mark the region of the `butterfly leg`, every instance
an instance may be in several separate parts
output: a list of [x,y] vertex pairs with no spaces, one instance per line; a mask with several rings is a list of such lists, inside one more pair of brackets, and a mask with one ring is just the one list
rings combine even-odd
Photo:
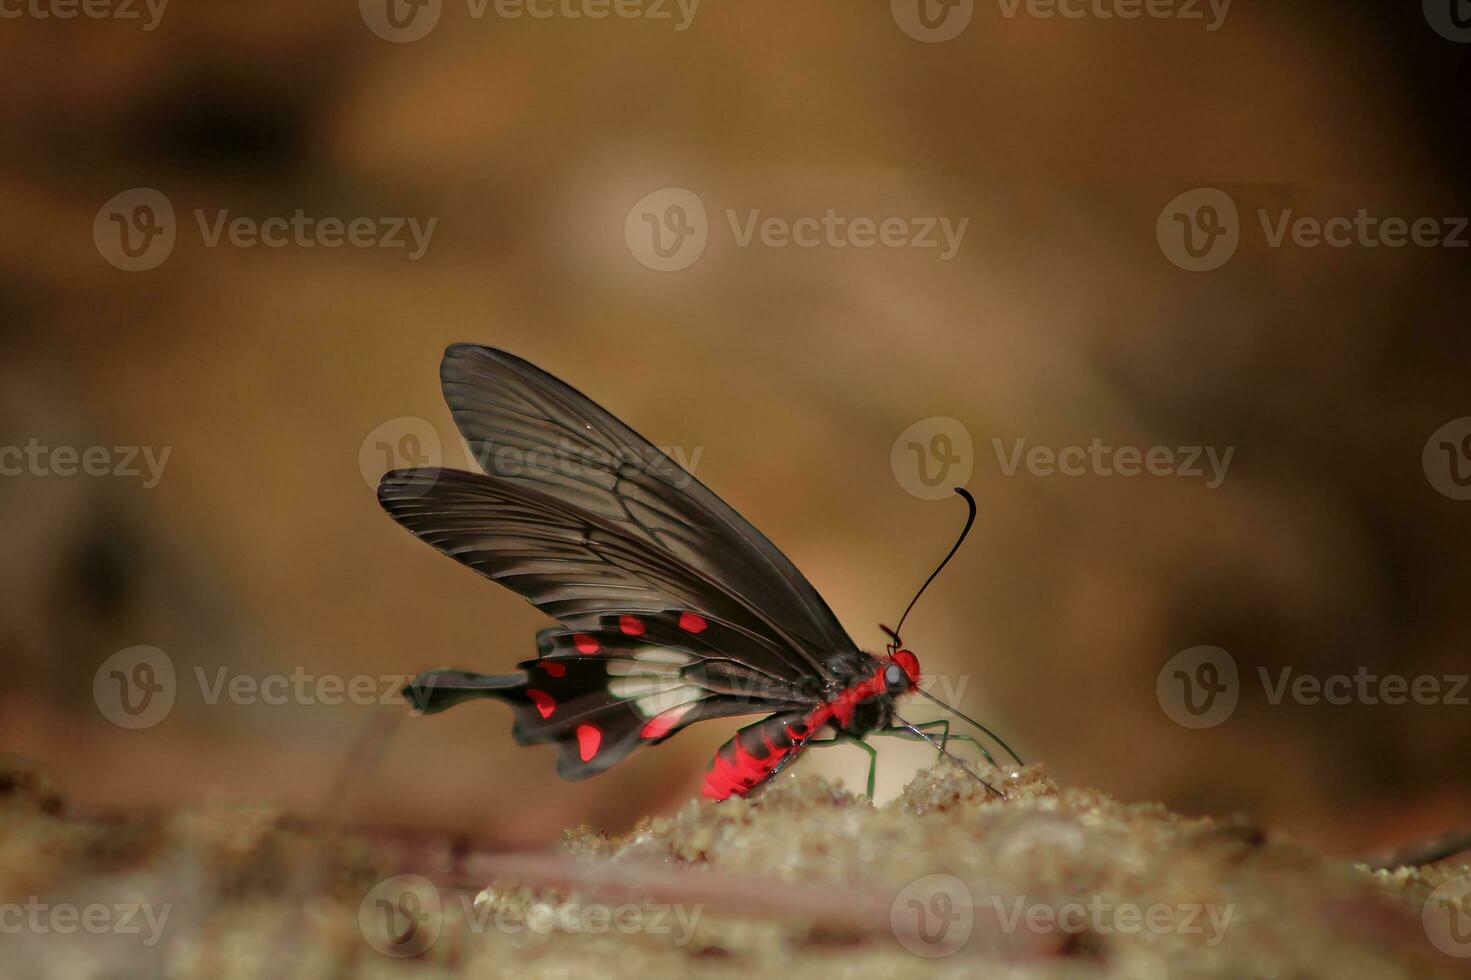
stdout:
[[[915,724],[916,729],[925,730],[939,727],[941,731],[941,752],[951,738],[975,745],[987,762],[994,766],[998,765],[984,745],[972,736],[949,733],[949,720],[943,719]],[[877,730],[876,734],[881,734],[913,740],[921,740],[919,736],[907,729],[896,726]]]
[[812,746],[829,746],[841,744],[853,744],[865,751],[870,756],[870,763],[866,783],[866,794],[871,801],[874,795],[876,776],[877,750],[862,739],[846,735],[837,735],[833,737],[813,739],[807,743]]

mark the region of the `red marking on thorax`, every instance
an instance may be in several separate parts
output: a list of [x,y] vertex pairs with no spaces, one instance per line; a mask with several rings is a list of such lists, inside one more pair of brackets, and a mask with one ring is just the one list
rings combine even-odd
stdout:
[[885,692],[887,688],[883,677],[885,665],[881,664],[874,673],[842,691],[836,698],[815,710],[826,709],[843,727],[851,724],[854,711],[859,703]]

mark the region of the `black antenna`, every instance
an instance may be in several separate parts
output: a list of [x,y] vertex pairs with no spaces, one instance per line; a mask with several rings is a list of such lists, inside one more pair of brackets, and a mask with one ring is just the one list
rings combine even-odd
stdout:
[[903,623],[907,616],[926,589],[958,551],[974,524],[977,514],[977,505],[972,495],[962,487],[955,487],[954,492],[962,497],[967,503],[969,512],[965,525],[955,543],[945,557],[924,582],[906,607],[895,628],[881,627],[891,638],[893,643],[890,652],[901,646],[900,633]]
[[[955,543],[945,557],[925,581],[905,609],[896,628],[879,626],[892,639],[887,651],[891,655],[902,646],[900,631],[907,616],[925,590],[958,551],[972,527],[977,515],[977,505],[972,495],[963,488],[957,487],[953,490],[966,501],[969,511],[965,525]],[[988,736],[1003,748],[1018,765],[1024,765],[1023,760],[1005,741],[985,726],[927,691],[917,689],[919,693],[937,705],[949,711]],[[931,738],[925,739],[940,748],[942,753],[949,756],[948,752]],[[988,756],[983,747],[982,752]]]

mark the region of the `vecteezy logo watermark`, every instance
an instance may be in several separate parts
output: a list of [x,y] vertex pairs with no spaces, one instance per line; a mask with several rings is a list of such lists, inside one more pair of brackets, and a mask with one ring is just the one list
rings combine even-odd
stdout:
[[48,903],[36,896],[31,896],[23,903],[0,903],[0,935],[71,935],[75,934],[141,936],[140,945],[151,948],[159,942],[173,908],[171,902],[155,906],[148,902],[91,903],[80,907],[70,903]]
[[25,18],[40,20],[71,20],[81,16],[91,20],[140,21],[143,32],[150,32],[157,29],[169,0],[0,0],[0,20],[17,20]]
[[[1011,478],[1024,465],[1030,475],[1044,477],[1059,474],[1065,476],[1134,477],[1144,475],[1163,477],[1206,478],[1206,489],[1217,489],[1223,482],[1235,450],[1234,446],[1225,447],[1224,451],[1212,446],[1155,446],[1144,448],[1129,445],[1117,447],[1107,444],[1099,437],[1094,437],[1087,446],[1073,445],[1057,448],[1041,445],[1028,446],[1024,438],[1014,439],[1009,449],[1001,438],[993,437],[991,441],[997,462],[1003,475]],[[1209,474],[1201,464],[1208,464]]]
[[975,920],[973,898],[969,889],[961,879],[947,874],[932,874],[915,880],[900,890],[891,904],[890,921],[895,937],[904,948],[915,955],[930,958],[948,957],[965,946],[973,932]]
[[896,480],[905,491],[920,499],[937,500],[950,497],[955,486],[966,486],[972,474],[974,461],[973,445],[967,427],[952,417],[936,416],[916,422],[900,433],[891,446],[890,461],[891,470]]
[[[959,252],[970,218],[884,216],[844,215],[829,207],[820,215],[785,216],[764,214],[761,209],[725,209],[723,213],[736,248],[860,249],[885,248],[936,249],[939,261],[949,261]],[[700,197],[686,188],[668,187],[649,193],[632,207],[625,220],[624,233],[629,252],[642,264],[657,271],[677,271],[689,267],[703,254],[711,232],[706,210]]]
[[1161,708],[1170,719],[1185,728],[1200,729],[1215,727],[1229,718],[1236,708],[1240,692],[1239,676],[1235,660],[1228,652],[1219,647],[1204,645],[1191,648],[1176,654],[1159,671],[1156,681],[1156,695]]
[[[227,667],[193,667],[191,673],[200,701],[212,707],[224,702],[241,706],[366,706],[402,704],[401,693],[414,678],[407,674],[369,675],[313,674],[298,665],[287,671],[256,675],[234,671]],[[93,699],[104,718],[122,728],[141,729],[155,726],[170,716],[181,688],[172,658],[158,648],[138,645],[113,654],[94,672]]]
[[1466,0],[1422,0],[1423,10],[1428,23],[1442,37],[1455,43],[1471,43],[1471,3]]
[[168,716],[174,705],[177,687],[173,663],[162,650],[149,646],[135,646],[120,651],[107,658],[95,672],[93,682],[93,699],[101,714],[114,725],[134,730],[152,727]]
[[[1000,16],[1009,21],[1023,15],[1036,20],[1137,20],[1142,18],[1188,22],[1203,21],[1207,32],[1215,32],[1223,26],[1232,0],[996,0]],[[937,43],[954,39],[969,25],[974,12],[975,0],[891,0],[891,14],[898,25],[910,38],[927,43]]]
[[1436,430],[1428,439],[1422,452],[1422,465],[1427,478],[1434,489],[1446,497],[1457,500],[1471,500],[1471,415],[1449,421]]
[[[340,218],[309,216],[299,207],[289,216],[272,216],[261,219],[232,215],[228,209],[192,210],[204,247],[217,249],[222,243],[239,248],[337,248],[345,246],[356,248],[407,249],[407,259],[415,262],[425,254],[439,219],[397,216]],[[93,223],[93,238],[100,256],[123,271],[144,271],[155,268],[169,257],[177,240],[177,224],[172,204],[163,193],[151,188],[134,188],[114,196],[100,209]]]
[[[1300,672],[1288,665],[1273,670],[1261,665],[1255,671],[1268,705],[1277,706],[1288,700],[1295,704],[1343,706],[1351,704],[1401,706],[1405,704],[1463,706],[1471,705],[1471,674],[1418,675],[1378,674],[1361,665],[1354,672],[1323,675]],[[1220,647],[1200,646],[1181,652],[1165,664],[1156,677],[1156,695],[1165,714],[1182,727],[1197,729],[1213,727],[1227,721],[1239,702],[1241,683],[1235,659]]]
[[134,188],[115,195],[100,208],[94,219],[93,238],[99,254],[112,265],[125,271],[144,271],[157,267],[169,256],[175,244],[176,226],[173,205],[162,192],[151,188]]
[[960,35],[970,23],[974,13],[975,0],[890,0],[891,14],[896,24],[911,38],[926,43],[939,43],[951,40]]
[[1471,874],[1463,874],[1440,883],[1427,897],[1422,907],[1422,924],[1428,937],[1435,946],[1447,955],[1458,958],[1471,958]]
[[[675,32],[684,32],[690,27],[701,0],[466,0],[467,13],[472,20],[481,21],[488,12],[503,20],[604,20],[610,18],[673,23]],[[405,43],[419,40],[428,35],[438,24],[442,12],[443,0],[359,0],[359,10],[364,23],[378,37],[394,43]]]
[[1220,267],[1234,255],[1240,239],[1239,217],[1235,203],[1225,192],[1215,188],[1203,187],[1185,192],[1172,199],[1160,213],[1156,226],[1156,237],[1163,254],[1175,265],[1188,271],[1209,271]]
[[[402,416],[382,423],[369,432],[360,445],[358,456],[359,470],[369,488],[376,488],[383,475],[391,471],[408,469],[419,470],[438,467],[442,464],[440,435],[430,422],[422,418],[411,416]],[[426,476],[405,485],[406,492],[426,493],[433,485],[434,481]]]
[[428,35],[438,23],[442,12],[442,0],[359,0],[360,15],[364,23],[376,36],[393,43],[406,43],[419,40]]
[[0,446],[0,476],[72,477],[79,475],[98,477],[143,477],[143,489],[153,489],[160,481],[172,450],[171,445],[160,448],[132,446],[94,446],[82,448],[71,446],[44,446],[34,436],[23,446]]
[[372,947],[388,957],[403,958],[421,955],[435,944],[451,911],[467,933],[477,935],[493,932],[514,937],[562,932],[571,933],[673,936],[672,944],[679,948],[690,943],[704,907],[647,902],[628,902],[616,905],[593,902],[534,903],[523,909],[508,904],[479,900],[462,891],[444,897],[430,880],[419,875],[401,874],[380,881],[365,895],[358,912],[360,931]]
[[667,187],[653,192],[640,199],[629,212],[625,220],[625,241],[633,257],[647,268],[663,272],[678,271],[687,268],[700,258],[708,244],[709,230],[704,203],[693,191],[678,187]]
[[[1352,213],[1323,217],[1297,214],[1290,208],[1273,211],[1260,207],[1255,213],[1264,243],[1273,250],[1290,245],[1301,249],[1336,248],[1467,248],[1471,241],[1466,232],[1471,219],[1465,216],[1424,216],[1412,218],[1377,215],[1362,207]],[[1156,233],[1161,250],[1172,263],[1189,271],[1210,271],[1223,266],[1235,253],[1243,232],[1235,202],[1222,190],[1205,187],[1185,192],[1167,204],[1157,220]]]
[[357,912],[361,933],[373,948],[384,955],[396,958],[419,956],[433,946],[443,927],[443,910],[439,890],[430,880],[418,875],[402,874],[379,881],[364,897]]

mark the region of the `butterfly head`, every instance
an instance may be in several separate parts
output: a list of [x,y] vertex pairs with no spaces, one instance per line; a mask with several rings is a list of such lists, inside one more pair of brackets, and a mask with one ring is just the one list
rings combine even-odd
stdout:
[[899,649],[892,653],[884,670],[884,680],[888,693],[896,695],[910,692],[918,686],[921,674],[918,659],[913,653],[905,649]]

